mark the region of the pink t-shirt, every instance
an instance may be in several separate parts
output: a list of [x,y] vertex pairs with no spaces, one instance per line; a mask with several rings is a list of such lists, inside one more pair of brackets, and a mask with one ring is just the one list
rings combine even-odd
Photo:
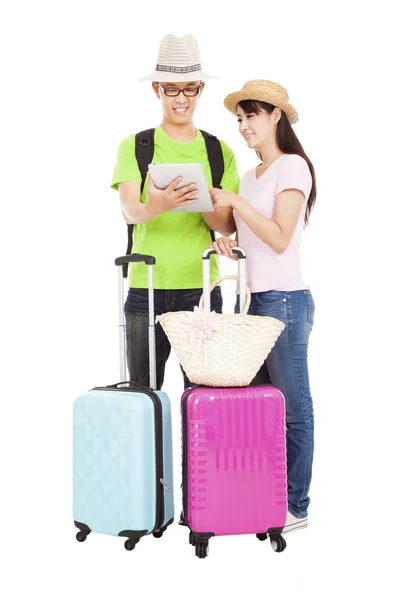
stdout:
[[245,174],[241,181],[239,194],[244,199],[264,217],[273,220],[275,211],[275,197],[281,192],[287,189],[298,189],[304,193],[304,201],[296,227],[287,249],[280,255],[256,236],[234,210],[234,214],[238,235],[238,245],[246,251],[247,259],[247,279],[251,292],[261,292],[273,290],[282,291],[291,291],[305,289],[309,287],[304,281],[301,273],[300,262],[300,244],[304,223],[305,212],[312,185],[312,177],[307,163],[301,156],[293,154],[284,154],[273,162],[267,170],[257,179],[255,168]]

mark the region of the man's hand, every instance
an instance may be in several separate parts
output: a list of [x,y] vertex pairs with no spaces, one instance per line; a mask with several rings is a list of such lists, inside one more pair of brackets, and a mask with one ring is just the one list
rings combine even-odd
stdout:
[[198,192],[195,184],[191,184],[175,190],[176,187],[182,179],[182,177],[177,178],[164,190],[156,188],[149,173],[148,178],[148,201],[145,206],[148,213],[153,218],[162,213],[178,207],[194,204],[197,200],[196,196]]

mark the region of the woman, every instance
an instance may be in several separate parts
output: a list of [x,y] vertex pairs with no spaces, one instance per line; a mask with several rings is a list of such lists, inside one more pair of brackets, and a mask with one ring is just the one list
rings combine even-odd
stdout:
[[255,379],[256,382],[271,383],[283,392],[286,402],[287,440],[288,512],[284,533],[308,526],[309,489],[311,480],[314,442],[314,427],[313,408],[308,375],[307,348],[314,317],[314,302],[310,291],[301,275],[299,249],[302,231],[308,220],[317,195],[314,170],[291,126],[298,118],[296,111],[288,102],[288,95],[285,89],[272,82],[260,80],[246,82],[241,91],[228,95],[224,102],[225,107],[238,117],[239,129],[249,148],[255,149],[262,162],[243,176],[239,194],[212,188],[211,193],[214,206],[232,206],[237,230],[237,242],[225,236],[212,243],[216,253],[236,258],[230,249],[237,244],[246,251],[248,284],[251,291],[250,314],[275,317],[285,323],[285,328]]

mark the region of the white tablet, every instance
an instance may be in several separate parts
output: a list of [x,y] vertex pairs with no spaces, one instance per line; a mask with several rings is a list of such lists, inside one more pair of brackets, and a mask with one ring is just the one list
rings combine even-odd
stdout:
[[183,164],[149,164],[149,172],[156,187],[160,189],[166,189],[171,182],[179,176],[183,177],[182,181],[178,184],[177,189],[195,183],[198,190],[198,199],[196,203],[172,209],[167,212],[213,212],[213,207],[204,173],[203,166],[199,163],[187,163]]

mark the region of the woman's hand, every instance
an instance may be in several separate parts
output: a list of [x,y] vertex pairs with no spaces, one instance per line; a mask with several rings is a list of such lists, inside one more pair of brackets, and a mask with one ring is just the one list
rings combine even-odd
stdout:
[[232,239],[227,236],[222,236],[224,237],[217,238],[216,241],[210,244],[210,248],[214,249],[218,255],[223,255],[227,256],[232,259],[237,260],[238,255],[232,252],[232,248],[237,246],[237,241]]
[[213,205],[214,208],[219,207],[233,207],[234,203],[240,197],[236,194],[228,190],[212,188],[209,190]]

